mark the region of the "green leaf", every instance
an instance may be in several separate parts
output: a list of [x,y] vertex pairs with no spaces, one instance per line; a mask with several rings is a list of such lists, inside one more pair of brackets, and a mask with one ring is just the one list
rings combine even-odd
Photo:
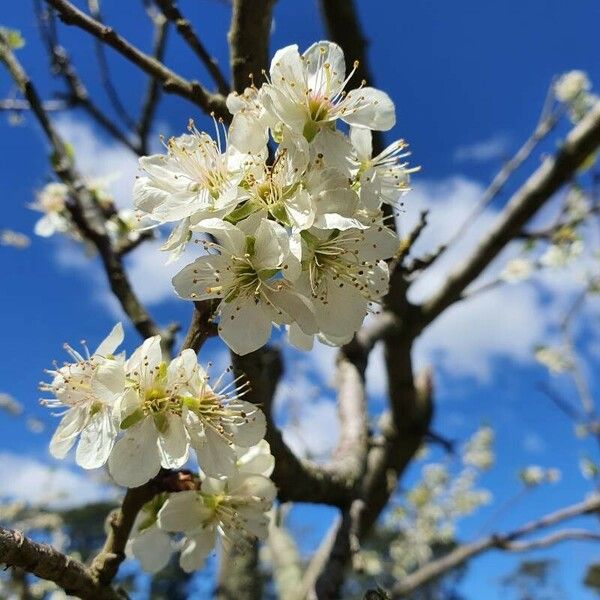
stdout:
[[125,430],[131,427],[145,417],[144,412],[139,408],[122,420],[119,427],[123,430]]

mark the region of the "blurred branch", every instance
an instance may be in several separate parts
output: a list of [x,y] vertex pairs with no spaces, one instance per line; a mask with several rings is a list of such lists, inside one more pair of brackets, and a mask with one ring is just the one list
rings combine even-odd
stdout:
[[156,478],[139,487],[127,489],[120,508],[112,512],[107,519],[107,536],[103,547],[93,560],[90,568],[95,579],[102,585],[109,585],[116,575],[120,565],[125,558],[125,547],[137,516],[143,505],[148,502],[160,491]]
[[77,26],[111,47],[145,72],[161,81],[165,91],[176,94],[192,102],[208,113],[213,112],[228,122],[230,117],[225,105],[225,98],[219,94],[212,94],[207,91],[196,81],[189,81],[168,68],[161,62],[143,52],[119,35],[111,27],[106,26],[85,14],[67,0],[45,0],[48,4],[57,10],[61,19],[65,24]]
[[[97,37],[94,45],[100,79],[108,98],[112,105],[116,113],[121,119],[128,129],[134,129],[134,120],[128,113],[120,99],[117,91],[112,82],[104,45]],[[92,17],[100,23],[103,23],[100,11],[99,0],[87,0],[88,9]]]
[[257,77],[268,67],[269,57],[269,41],[272,19],[272,10],[275,0],[233,0],[233,7],[231,23],[228,38],[230,50],[230,61],[232,85],[234,91],[241,92],[252,83],[253,77]]
[[278,598],[288,600],[305,600],[306,595],[301,588],[302,581],[301,558],[299,551],[294,539],[282,523],[277,523],[285,507],[280,506],[277,510],[278,515],[271,518],[269,526],[269,535],[267,541],[275,586]]
[[513,551],[525,551],[530,549],[544,547],[568,539],[598,539],[600,535],[596,533],[569,530],[555,533],[543,538],[529,542],[517,543],[518,539],[572,518],[600,511],[600,496],[596,495],[587,500],[567,507],[530,522],[506,534],[494,534],[471,543],[460,546],[446,555],[427,564],[395,584],[392,595],[396,598],[407,596],[420,587],[464,563],[470,559],[492,548]]
[[[0,34],[0,59],[31,106],[52,148],[53,154],[52,163],[55,173],[69,188],[73,202],[68,204],[69,211],[82,236],[90,241],[96,248],[102,260],[104,268],[112,290],[139,333],[145,338],[158,334],[160,330],[152,320],[137,297],[129,282],[120,257],[115,253],[105,226],[104,216],[74,165],[63,141],[55,129],[43,107],[34,85],[4,39]],[[169,348],[173,341],[173,333],[164,332],[164,345]]]
[[[0,100],[0,110],[20,112],[30,110],[31,108],[30,104],[26,100],[18,99],[12,99],[8,98]],[[42,102],[42,105],[45,112],[54,112],[66,110],[73,106],[73,102],[65,99],[59,99],[55,100],[47,100]]]
[[220,559],[217,577],[217,586],[213,598],[217,600],[262,600],[262,581],[259,569],[258,542],[254,540],[245,545],[239,547],[234,545],[227,551],[221,545],[220,554]]
[[225,96],[230,92],[230,86],[220,69],[216,61],[208,52],[195,32],[190,22],[183,16],[174,0],[157,0],[155,1],[166,18],[175,25],[180,35],[206,68],[217,86],[218,92]]
[[[159,79],[151,75],[148,80],[146,92],[143,100],[139,119],[135,127],[138,136],[141,154],[145,155],[149,153],[148,144],[148,139],[161,95],[161,84]],[[168,22],[161,15],[156,15],[153,20],[154,24],[153,48],[152,55],[155,60],[162,62],[164,57],[168,31]]]
[[477,278],[506,245],[522,231],[524,225],[564,183],[573,177],[577,170],[600,145],[600,103],[597,103],[581,121],[567,136],[562,145],[554,157],[547,158],[514,195],[475,250],[448,276],[444,284],[422,307],[421,328],[427,326],[449,306],[460,299],[461,295],[468,285]]
[[35,9],[38,25],[50,59],[52,69],[62,77],[68,89],[68,101],[74,105],[82,108],[111,136],[135,153],[139,154],[139,149],[115,123],[96,106],[75,69],[66,50],[58,42],[52,14],[47,10],[42,9],[40,1],[35,0]]
[[472,224],[500,193],[511,176],[527,159],[538,144],[554,129],[564,112],[564,107],[559,107],[552,111],[552,106],[554,94],[554,82],[552,82],[548,89],[545,101],[537,124],[533,132],[510,160],[506,161],[485,191],[478,204],[463,222],[449,240],[444,245],[444,250],[461,239]]
[[8,567],[22,569],[45,580],[52,581],[65,590],[67,594],[74,595],[85,600],[125,600],[126,595],[108,586],[103,585],[96,580],[91,571],[82,563],[75,559],[63,554],[47,544],[40,544],[29,539],[20,532],[0,527],[0,562]]

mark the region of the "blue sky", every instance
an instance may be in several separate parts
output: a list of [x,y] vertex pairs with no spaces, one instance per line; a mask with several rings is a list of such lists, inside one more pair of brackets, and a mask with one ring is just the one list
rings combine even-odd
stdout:
[[[574,68],[586,70],[593,82],[600,82],[600,71],[595,44],[600,6],[595,0],[554,0],[489,2],[425,0],[409,3],[359,0],[358,4],[366,35],[371,39],[370,58],[376,85],[389,93],[397,106],[397,125],[388,137],[402,137],[410,141],[414,162],[423,167],[407,200],[402,225],[408,228],[421,206],[432,206],[432,226],[420,244],[429,250],[448,236],[475,202],[505,157],[513,153],[534,128],[552,76]],[[541,513],[578,500],[590,489],[578,472],[577,461],[591,446],[574,438],[571,425],[540,393],[536,385],[547,376],[530,358],[533,345],[555,335],[555,321],[575,285],[561,274],[543,281],[511,287],[451,313],[419,341],[414,354],[418,365],[432,363],[436,377],[436,432],[462,440],[483,422],[496,428],[498,466],[483,479],[499,504],[518,490],[516,472],[531,462],[563,469],[563,480],[552,488],[534,491],[497,524],[502,530]],[[27,413],[45,421],[46,431],[35,436],[26,429],[23,421],[4,416],[0,422],[0,473],[50,464],[46,446],[54,420],[38,403],[37,383],[53,359],[62,360],[61,344],[86,338],[93,347],[119,317],[95,260],[84,257],[77,246],[55,239],[33,238],[31,247],[23,251],[0,247],[0,259],[5,283],[0,299],[3,339],[0,355],[0,392],[8,392],[25,405]],[[0,226],[31,234],[37,215],[26,207],[50,176],[42,135],[29,117],[16,128],[0,117],[0,194],[6,207]],[[323,395],[310,386],[327,384],[331,353],[321,348],[314,359],[294,355],[296,379],[288,379],[279,397],[280,414],[298,413],[299,423],[287,433],[297,448],[303,448],[303,431],[322,423],[323,436],[315,435],[316,452],[328,450],[334,416],[330,390]],[[62,131],[74,144],[79,163],[92,175],[121,174],[112,187],[121,206],[127,206],[136,161],[94,129],[80,113],[57,117]],[[157,276],[156,253],[141,251],[130,258],[133,276],[157,321],[186,320],[191,308],[170,293],[167,276]],[[297,42],[301,49],[324,36],[315,3],[281,0],[276,6],[271,49]],[[0,24],[20,29],[28,42],[18,55],[45,93],[60,87],[50,79],[29,2],[3,5]],[[179,2],[219,62],[226,66],[226,37],[230,10],[225,1]],[[472,563],[462,589],[473,600],[500,598],[501,591],[494,583],[514,566],[519,558],[494,552]],[[591,598],[579,585],[585,563],[600,556],[594,545],[573,542],[544,552],[560,561],[561,579],[569,598]],[[105,19],[137,45],[149,48],[149,29],[138,3],[104,0]],[[97,82],[92,44],[77,31],[61,27],[60,34],[93,97],[103,106],[109,106]],[[207,128],[208,121],[177,98],[165,97],[159,108],[156,135],[181,132],[190,116]],[[145,78],[111,54],[111,65],[123,101],[135,113]],[[173,32],[166,62],[181,74],[208,82],[206,74]],[[569,127],[565,122],[512,180],[507,191],[515,188]],[[580,345],[597,361],[597,322],[588,319],[579,329]],[[373,410],[381,409],[383,385],[377,352],[370,365]],[[327,518],[319,511],[300,509],[293,522],[315,519],[306,547],[322,531]],[[465,248],[474,242],[509,194],[499,198],[463,242]],[[460,530],[461,537],[473,536],[495,507],[465,521]],[[425,295],[443,277],[445,264],[422,281],[414,296]],[[68,490],[79,489],[66,464],[53,472]],[[212,343],[202,357],[226,361],[218,344]],[[0,97],[10,96],[13,88],[4,73],[0,73]],[[15,476],[10,489],[19,494],[27,487]],[[130,328],[125,347],[132,349],[139,340]],[[28,456],[18,463],[15,454]],[[310,398],[300,406],[297,398]]]

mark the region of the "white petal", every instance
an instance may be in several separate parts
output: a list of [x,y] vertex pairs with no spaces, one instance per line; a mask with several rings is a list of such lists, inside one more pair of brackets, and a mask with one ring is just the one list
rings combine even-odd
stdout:
[[39,236],[44,237],[49,237],[53,235],[56,231],[55,223],[51,216],[52,215],[45,215],[36,222],[34,229],[34,233]]
[[156,573],[164,568],[168,563],[173,550],[170,537],[154,525],[137,534],[129,540],[127,549],[139,560],[144,571],[151,573]]
[[[284,228],[276,222],[264,219],[260,223],[255,233],[255,253],[251,260],[257,270],[268,269],[276,269],[280,267],[284,257],[288,253],[289,249],[287,242],[288,237]],[[285,245],[282,249],[283,243]]]
[[188,458],[189,440],[184,426],[183,419],[178,415],[170,414],[166,414],[166,428],[164,432],[160,432],[158,438],[158,447],[161,458],[161,464],[164,468],[171,469],[177,469],[183,466]]
[[91,386],[93,395],[104,403],[112,406],[115,402],[118,396],[122,394],[125,388],[126,379],[125,374],[124,365],[121,360],[105,360],[97,368],[92,379]]
[[249,447],[254,445],[264,438],[266,431],[266,420],[264,414],[260,408],[253,404],[243,400],[241,400],[235,403],[241,405],[241,409],[246,415],[247,422],[243,425],[236,427],[234,434],[234,438],[235,444],[245,447]]
[[264,126],[263,122],[253,115],[243,112],[238,112],[234,117],[228,131],[228,143],[243,153],[255,154],[261,152],[268,142],[268,129]]
[[266,344],[271,334],[272,323],[261,302],[257,303],[251,298],[238,298],[231,302],[221,304],[221,319],[218,327],[219,335],[228,346],[239,355],[243,355],[258,349]]
[[[346,68],[343,50],[337,44],[327,41],[320,41],[310,46],[303,54],[304,59],[308,76],[308,87],[318,92],[325,93],[331,97],[341,90],[346,74]],[[327,75],[325,75],[325,64],[329,65],[327,71]]]
[[132,377],[141,384],[143,388],[147,387],[151,385],[154,372],[153,369],[162,362],[162,352],[160,346],[161,337],[157,335],[145,340],[142,345],[137,348],[126,363],[126,370],[128,377]]
[[274,458],[270,451],[270,447],[267,441],[262,439],[259,443],[247,449],[240,449],[245,451],[239,457],[237,462],[238,468],[241,473],[258,474],[269,478],[274,469]]
[[113,328],[109,334],[100,344],[97,348],[94,354],[105,357],[105,356],[114,354],[119,345],[123,342],[124,336],[123,325],[119,322]]
[[81,434],[76,453],[76,461],[78,465],[85,469],[93,469],[98,468],[105,464],[109,456],[115,442],[117,432],[111,417],[110,409],[106,408],[96,412],[86,425]]
[[203,522],[211,517],[212,511],[204,505],[201,495],[196,490],[189,490],[171,494],[161,508],[158,514],[158,525],[163,531],[180,532],[192,531],[202,526]]
[[372,132],[368,129],[356,127],[350,127],[349,137],[356,152],[359,161],[368,161],[372,156]]
[[298,230],[305,230],[312,226],[315,216],[315,208],[309,194],[304,190],[300,190],[290,198],[286,200],[285,205],[286,210],[290,218],[292,226]]
[[314,340],[314,335],[309,335],[304,333],[296,323],[291,323],[293,324],[288,325],[288,339],[290,343],[295,347],[301,350],[309,351],[313,348]]
[[108,463],[110,473],[116,483],[125,487],[137,487],[147,482],[160,471],[160,457],[157,445],[158,433],[151,418],[147,417],[125,431],[124,437],[117,441],[110,455]]
[[395,108],[393,103],[389,96],[382,91],[369,87],[363,87],[349,92],[345,99],[345,103],[353,108],[346,113],[341,119],[352,125],[363,127],[379,131],[387,131],[393,127],[395,123]]
[[257,498],[266,503],[272,503],[275,499],[277,495],[277,491],[275,486],[271,480],[261,475],[251,474],[241,474],[230,480],[229,490],[232,496],[247,497],[249,496]]
[[191,439],[198,458],[198,462],[203,472],[210,476],[218,477],[221,476],[229,476],[235,472],[236,458],[235,449],[223,438],[209,427],[206,427]]
[[64,458],[74,444],[77,437],[84,425],[87,417],[87,410],[79,408],[70,408],[62,418],[50,442],[49,449],[53,457],[61,459]]
[[224,220],[212,218],[213,219],[203,219],[191,228],[195,231],[206,232],[212,234],[216,239],[227,251],[236,256],[243,255],[245,247],[245,235],[238,227]]
[[332,168],[336,169],[346,176],[349,176],[352,165],[352,146],[347,136],[338,131],[331,130],[327,127],[323,127],[316,135],[311,144],[311,158],[313,162],[318,155],[322,155],[322,160],[326,168]]
[[186,266],[173,277],[172,282],[174,288],[178,295],[183,298],[197,300],[201,300],[218,297],[217,289],[227,281],[227,267],[230,261],[226,257],[218,255],[201,256],[190,264]]
[[180,566],[186,572],[192,572],[201,569],[204,564],[206,558],[214,547],[216,535],[214,528],[206,528],[191,537],[186,539],[180,557]]
[[337,337],[346,336],[358,330],[366,316],[368,301],[357,292],[349,285],[344,285],[341,289],[336,282],[330,282],[327,291],[327,304],[316,300],[314,302],[316,320],[320,330],[325,334]]

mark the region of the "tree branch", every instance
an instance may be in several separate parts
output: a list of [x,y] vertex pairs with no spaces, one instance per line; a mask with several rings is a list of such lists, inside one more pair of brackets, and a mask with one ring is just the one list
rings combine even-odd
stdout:
[[240,93],[252,83],[252,78],[257,77],[268,67],[269,59],[269,41],[272,19],[272,10],[275,0],[233,0],[233,9],[230,30],[228,34],[228,39],[230,50],[230,61],[232,85],[233,89]]
[[[134,125],[134,120],[129,114],[121,101],[118,93],[112,82],[104,45],[99,39],[96,39],[94,44],[99,73],[101,82],[105,90],[106,94],[116,113],[121,119],[128,129],[133,129]],[[100,11],[99,0],[87,0],[88,9],[92,17],[102,24],[102,17]]]
[[555,127],[564,113],[564,108],[550,110],[554,95],[554,82],[552,82],[548,90],[542,111],[537,124],[533,132],[510,160],[506,161],[484,192],[478,204],[448,241],[444,245],[444,250],[461,238],[473,222],[500,193],[513,173],[526,161],[536,147]]
[[567,507],[536,520],[532,521],[509,533],[500,535],[491,535],[471,543],[460,546],[448,554],[427,564],[394,585],[393,594],[394,598],[405,597],[423,585],[464,563],[475,556],[493,548],[515,551],[523,551],[537,547],[543,547],[567,539],[596,539],[599,535],[586,532],[584,537],[580,531],[559,532],[532,542],[514,543],[517,539],[575,517],[600,511],[600,496],[596,495],[587,500]]
[[68,25],[74,25],[86,31],[96,38],[111,47],[145,72],[162,82],[165,91],[178,95],[192,102],[208,113],[213,112],[228,122],[231,116],[226,108],[225,99],[222,95],[209,93],[196,81],[189,81],[179,75],[154,58],[144,53],[119,35],[110,27],[106,26],[85,14],[67,0],[46,0],[46,2],[57,10],[62,21]]
[[107,518],[108,532],[103,548],[93,560],[90,569],[95,579],[103,585],[109,585],[114,578],[120,565],[125,558],[125,547],[138,513],[145,503],[149,502],[160,490],[156,478],[141,486],[127,489],[120,508],[112,512]]
[[35,10],[39,28],[51,63],[52,70],[62,77],[68,89],[70,103],[79,106],[85,111],[111,136],[134,152],[139,154],[139,150],[119,127],[96,106],[70,60],[67,52],[58,42],[53,22],[53,17],[48,10],[41,9],[40,0],[35,0]]
[[439,291],[423,305],[420,327],[424,327],[436,318],[449,306],[460,298],[462,293],[470,283],[476,279],[505,246],[521,232],[524,225],[560,187],[573,177],[577,170],[600,145],[600,101],[589,112],[576,127],[571,130],[555,157],[546,159],[513,196],[490,230],[473,253],[448,276],[445,283]]
[[218,334],[216,326],[211,320],[214,312],[214,303],[210,301],[204,301],[194,302],[192,318],[185,338],[180,350],[191,349],[198,353],[205,341],[210,337],[216,336]]
[[175,25],[180,35],[206,68],[217,86],[218,92],[225,96],[231,91],[230,86],[220,69],[217,62],[208,52],[195,32],[191,24],[182,14],[177,6],[176,2],[172,0],[157,0],[155,1],[166,18]]
[[126,596],[111,587],[105,586],[97,581],[89,569],[79,561],[63,554],[47,544],[41,544],[33,541],[24,536],[21,532],[0,527],[0,563],[5,564],[9,567],[22,569],[41,578],[55,583],[62,588],[70,595],[74,595],[86,600],[124,600]]
[[281,502],[291,501],[323,503],[335,506],[346,506],[350,500],[351,487],[346,480],[337,478],[335,472],[329,472],[309,461],[298,458],[284,441],[282,434],[273,421],[272,410],[272,402],[277,384],[283,372],[283,365],[278,351],[272,348],[266,347],[243,356],[230,353],[236,376],[243,376],[250,382],[250,391],[245,398],[249,401],[261,407],[267,419],[267,432],[265,438],[270,445],[271,451],[275,458],[275,467],[272,478],[278,488],[278,497]]
[[[4,64],[31,107],[49,141],[53,151],[53,168],[58,177],[68,186],[74,201],[67,205],[70,213],[81,234],[93,244],[101,257],[110,286],[125,312],[141,335],[146,338],[161,332],[152,320],[132,289],[120,258],[113,250],[110,238],[107,233],[103,214],[77,171],[62,139],[56,131],[43,107],[34,85],[4,39],[0,34],[0,61]],[[166,332],[164,343],[169,347],[172,343],[173,336]]]
[[[146,155],[149,151],[148,146],[148,138],[161,95],[161,89],[160,82],[155,76],[150,76],[148,81],[146,93],[142,102],[142,107],[140,112],[140,116],[135,128],[138,136],[140,149],[140,154]],[[168,29],[168,22],[157,14],[155,21],[153,48],[152,55],[156,61],[162,62],[165,53]]]

